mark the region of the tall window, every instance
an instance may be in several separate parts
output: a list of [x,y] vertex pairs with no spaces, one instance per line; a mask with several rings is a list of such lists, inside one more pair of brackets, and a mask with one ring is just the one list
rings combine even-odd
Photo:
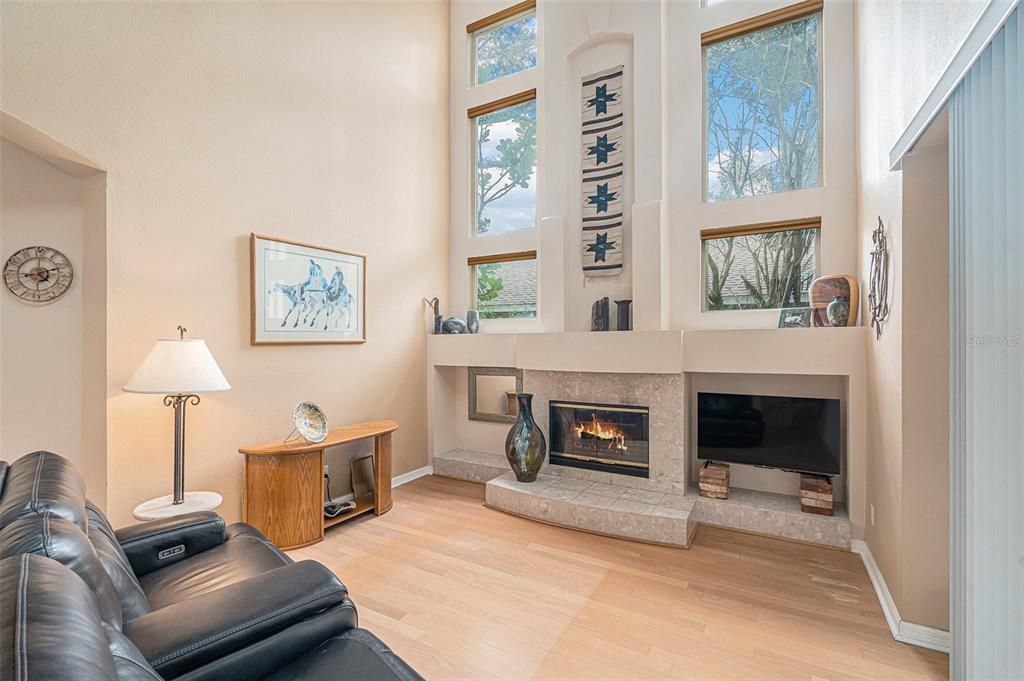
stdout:
[[733,228],[705,230],[701,233],[704,271],[705,310],[770,309],[792,307],[805,307],[809,305],[808,286],[818,275],[818,244],[820,229],[820,218]]
[[703,34],[705,78],[706,170],[706,197],[710,202],[814,187],[820,185],[820,144],[821,1],[810,1]]
[[472,35],[472,45],[473,83],[478,85],[534,67],[537,63],[537,21],[534,1],[531,0],[514,6],[469,25],[467,29]]
[[479,234],[498,234],[535,227],[537,207],[536,196],[536,110],[535,91],[531,90],[469,111],[469,116],[473,119],[474,233]]
[[472,286],[475,293],[475,306],[482,319],[534,318],[537,316],[537,271],[536,250],[527,252],[470,258],[468,260],[472,275]]

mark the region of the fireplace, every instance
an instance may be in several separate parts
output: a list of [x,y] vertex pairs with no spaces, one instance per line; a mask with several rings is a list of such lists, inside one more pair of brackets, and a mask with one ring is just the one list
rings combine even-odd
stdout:
[[550,464],[589,469],[647,478],[649,477],[649,408],[636,406],[593,404],[574,402],[549,401],[550,443]]

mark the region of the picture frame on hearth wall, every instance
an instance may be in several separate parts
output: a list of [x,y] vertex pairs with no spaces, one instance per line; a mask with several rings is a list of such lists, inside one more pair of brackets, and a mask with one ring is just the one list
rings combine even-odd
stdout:
[[780,310],[778,328],[806,328],[811,326],[812,310],[809,306],[804,308],[788,308]]
[[250,237],[251,319],[251,345],[362,343],[366,341],[366,255],[354,252],[253,233]]

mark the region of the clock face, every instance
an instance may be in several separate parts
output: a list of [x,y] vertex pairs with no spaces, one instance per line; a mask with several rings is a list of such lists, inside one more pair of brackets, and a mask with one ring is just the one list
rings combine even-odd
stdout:
[[46,246],[31,246],[20,250],[11,255],[5,264],[3,273],[5,286],[16,296],[22,300],[34,304],[45,304],[56,300],[66,293],[73,281],[73,270],[70,260],[61,252]]

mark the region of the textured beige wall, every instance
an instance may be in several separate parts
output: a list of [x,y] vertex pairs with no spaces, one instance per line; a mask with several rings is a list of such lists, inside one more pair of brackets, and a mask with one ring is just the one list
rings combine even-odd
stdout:
[[[932,566],[918,560],[923,554],[934,558],[945,551],[948,493],[932,480],[926,488],[934,492],[932,500],[910,499],[903,492],[929,473],[934,452],[919,452],[915,448],[929,445],[906,430],[904,407],[927,376],[904,364],[903,347],[916,342],[921,331],[903,309],[911,290],[905,283],[909,272],[933,255],[909,248],[902,222],[902,173],[889,171],[888,153],[984,7],[984,0],[937,0],[892,2],[888,0],[866,0],[856,3],[858,82],[858,203],[861,281],[868,281],[871,234],[880,215],[887,225],[891,252],[891,317],[879,342],[869,337],[867,351],[868,383],[868,431],[867,502],[875,506],[875,524],[868,523],[865,536],[904,620],[945,628],[948,624],[942,605],[928,605],[927,599],[947,600],[948,579]],[[930,427],[946,430],[946,422],[935,420]],[[913,260],[910,270],[903,263]],[[930,596],[921,598],[921,588]]]
[[949,335],[948,145],[943,144],[919,149],[903,162],[903,272],[903,399],[903,546],[901,615],[916,623],[947,629],[949,618]]
[[[64,453],[80,468],[98,503],[103,503],[106,477],[103,415],[97,411],[95,388],[100,389],[98,404],[102,409],[104,376],[92,374],[93,364],[102,367],[103,349],[94,346],[87,325],[86,304],[102,293],[102,259],[86,249],[85,243],[96,223],[93,213],[97,179],[74,177],[35,154],[3,138],[0,147],[2,174],[0,201],[0,230],[3,240],[4,258],[24,247],[39,245],[55,247],[71,259],[75,274],[71,288],[59,299],[47,305],[30,305],[5,292],[0,295],[0,311],[5,321],[2,334],[3,358],[0,363],[3,393],[2,418],[10,427],[0,429],[0,458],[10,461],[40,448]],[[85,388],[91,376],[97,379],[92,393]],[[99,194],[102,199],[102,175]]]
[[[395,474],[426,465],[424,295],[447,296],[448,202],[448,12],[446,3],[8,3],[2,5],[2,109],[91,158],[108,170],[108,508],[116,525],[130,521],[130,510],[140,501],[171,491],[171,414],[156,397],[122,394],[119,389],[158,337],[171,335],[179,322],[206,340],[233,387],[229,392],[208,395],[189,414],[187,488],[216,490],[225,496],[221,510],[229,520],[240,516],[242,466],[238,446],[280,437],[289,432],[291,407],[302,398],[321,403],[333,424],[385,417],[396,418]],[[259,232],[368,253],[368,344],[351,346],[249,347],[248,232]]]

